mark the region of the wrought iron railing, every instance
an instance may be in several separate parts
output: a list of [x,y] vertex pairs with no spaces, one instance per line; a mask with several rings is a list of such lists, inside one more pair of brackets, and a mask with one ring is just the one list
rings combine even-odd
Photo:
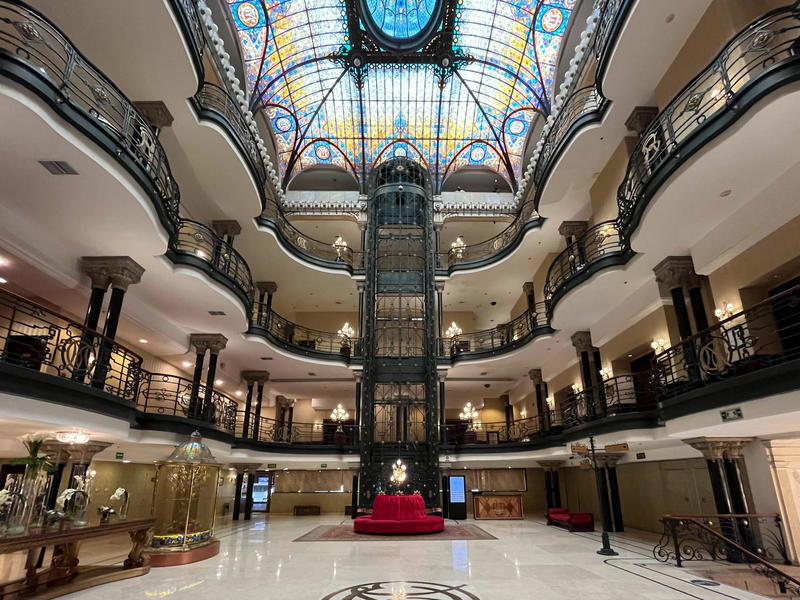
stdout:
[[586,278],[592,271],[592,267],[601,261],[607,260],[612,257],[623,257],[629,250],[628,243],[621,235],[615,221],[606,221],[593,226],[580,236],[554,259],[548,270],[544,290],[544,295],[547,311],[551,313],[555,300],[574,282]]
[[601,61],[607,52],[607,48],[612,38],[612,34],[619,25],[619,21],[627,14],[627,7],[632,4],[631,0],[601,0],[597,3],[596,10],[599,10],[599,16],[591,45],[591,49],[598,63]]
[[458,423],[447,423],[442,430],[442,444],[451,445],[477,444],[484,445],[530,442],[544,437],[551,431],[560,432],[560,423],[556,412],[551,410],[545,423],[540,416],[519,419],[508,422],[472,422],[465,420]]
[[54,109],[73,118],[76,112],[85,120],[76,124],[89,134],[142,183],[150,195],[163,224],[169,230],[173,230],[178,220],[180,197],[178,186],[172,177],[165,152],[153,130],[127,97],[98,69],[84,57],[56,26],[35,10],[20,3],[1,0],[0,8],[0,70],[4,70],[6,75],[30,85],[14,71],[3,67],[2,63],[18,62],[28,66],[31,73],[45,82],[54,100]]
[[170,250],[175,253],[182,254],[207,265],[212,271],[228,280],[243,298],[247,307],[252,303],[254,296],[254,285],[250,269],[244,258],[230,245],[223,240],[210,228],[200,223],[184,219],[180,221],[180,225],[170,241]]
[[337,356],[347,360],[354,356],[360,355],[361,343],[360,339],[309,328],[290,321],[273,311],[267,311],[266,303],[256,302],[252,310],[251,330],[260,330],[281,344],[292,346],[305,353],[321,353]]
[[236,429],[238,404],[234,399],[216,390],[212,390],[210,403],[205,403],[206,385],[198,385],[196,391],[193,381],[182,377],[161,373],[153,373],[143,372],[137,396],[137,408],[142,412],[166,415],[202,421],[213,425],[226,432],[233,433]]
[[635,375],[626,374],[614,376],[605,380],[600,384],[577,392],[561,405],[561,422],[565,430],[591,421],[613,417],[620,414],[655,410],[657,406],[649,387],[649,381],[646,377],[638,381]]
[[772,297],[719,322],[706,330],[685,339],[655,356],[653,370],[655,391],[659,399],[671,398],[697,388],[800,358],[800,319],[796,316],[800,310],[800,285]]
[[267,173],[266,168],[259,152],[258,143],[253,133],[248,126],[240,108],[234,99],[221,87],[212,83],[204,82],[194,96],[195,101],[200,108],[206,111],[211,111],[220,115],[222,121],[227,127],[246,160],[259,188],[263,188],[267,182]]
[[[688,84],[664,109],[644,132],[629,161],[625,177],[617,192],[620,230],[628,235],[636,226],[649,200],[663,181],[706,141],[711,139],[743,112],[742,102],[753,103],[760,94],[747,94],[771,73],[791,63],[800,62],[800,54],[797,49],[800,36],[800,12],[796,4],[773,11],[752,23],[729,42],[712,63]],[[773,89],[777,84],[773,82],[758,91],[763,94]],[[720,125],[721,116],[726,116],[726,121]],[[789,78],[799,77],[796,73]]]
[[534,313],[526,311],[507,323],[499,325],[493,328],[475,332],[459,334],[449,338],[442,338],[440,346],[443,355],[453,358],[458,357],[465,358],[475,355],[496,352],[525,343],[538,333],[547,333],[551,332],[544,303],[536,303]]
[[675,562],[678,567],[682,567],[684,562],[693,561],[726,560],[737,563],[745,563],[756,572],[770,579],[777,586],[779,594],[787,594],[792,597],[800,597],[800,581],[775,565],[778,564],[789,565],[781,518],[777,513],[757,514],[665,515],[661,521],[664,527],[661,539],[653,550],[654,557],[661,562]]
[[502,231],[496,235],[482,242],[457,248],[453,247],[446,252],[441,253],[439,258],[440,264],[443,268],[452,268],[457,265],[463,268],[469,268],[470,264],[484,263],[506,252],[520,241],[521,237],[530,221],[538,218],[531,200],[522,205],[511,223]]
[[274,228],[279,238],[288,248],[290,252],[294,252],[318,264],[334,268],[345,268],[351,270],[361,267],[361,254],[355,252],[349,247],[335,247],[332,240],[328,242],[319,241],[307,235],[299,230],[287,219],[282,210],[275,202],[267,202],[263,213],[257,220],[263,224],[267,220]]
[[319,423],[302,423],[282,421],[265,417],[251,417],[250,421],[252,429],[248,433],[241,432],[240,438],[266,443],[330,445],[341,446],[354,446],[357,441],[357,426],[352,423],[323,422]]
[[191,44],[196,55],[195,63],[202,71],[202,57],[205,52],[206,46],[204,25],[200,16],[197,10],[196,0],[171,0],[173,6],[176,14],[180,20],[190,44]]
[[135,400],[141,373],[142,358],[138,354],[96,331],[88,330],[82,325],[73,320],[7,291],[0,289],[0,359],[3,363],[62,378],[99,390],[123,400],[131,402]]

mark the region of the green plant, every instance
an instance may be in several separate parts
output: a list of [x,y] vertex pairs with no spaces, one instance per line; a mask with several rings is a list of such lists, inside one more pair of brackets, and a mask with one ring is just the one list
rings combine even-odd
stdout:
[[50,460],[49,456],[39,456],[39,452],[43,444],[50,436],[45,433],[38,432],[23,435],[19,439],[28,451],[28,456],[12,459],[11,464],[23,464],[30,467],[35,471],[41,471],[48,472],[53,471],[56,467]]

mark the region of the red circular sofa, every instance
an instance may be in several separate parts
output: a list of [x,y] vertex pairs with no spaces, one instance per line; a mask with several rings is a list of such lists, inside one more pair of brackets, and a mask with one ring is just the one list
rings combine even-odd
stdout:
[[444,519],[439,516],[426,515],[424,500],[421,495],[415,494],[413,495],[380,495],[375,497],[372,514],[354,519],[354,530],[359,533],[380,534],[409,534],[432,533],[444,530]]

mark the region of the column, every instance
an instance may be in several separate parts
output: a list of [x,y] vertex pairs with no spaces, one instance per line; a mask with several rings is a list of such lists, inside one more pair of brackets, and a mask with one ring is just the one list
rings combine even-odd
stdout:
[[273,295],[277,292],[278,287],[276,282],[272,281],[260,281],[255,284],[258,292],[257,317],[257,323],[269,329],[269,319],[272,308]]
[[[237,470],[236,483],[236,488],[233,509],[232,520],[236,521],[240,520],[242,513],[246,513],[246,508],[248,503],[246,498],[245,507],[241,506],[242,491],[244,487],[244,475],[250,471],[254,472],[260,467],[260,463],[233,463],[229,466]],[[249,480],[254,478],[248,477],[248,489],[249,487]],[[245,514],[245,518],[248,518]]]
[[446,384],[447,370],[441,369],[437,371],[439,388],[438,386],[439,413],[440,433],[440,443],[444,444],[447,443],[446,407]]
[[[233,220],[215,220],[211,222],[211,227],[219,239],[214,240],[214,245],[211,263],[219,272],[227,274],[229,272],[231,263],[231,250],[234,238],[241,233],[241,227],[237,221]],[[220,241],[224,242],[224,246]]]
[[89,355],[94,346],[94,335],[90,333],[97,330],[105,294],[111,282],[106,272],[91,268],[91,263],[88,265],[81,259],[81,270],[91,279],[91,291],[84,322],[85,331],[81,334],[81,350],[75,358],[75,365],[72,378],[82,382],[86,374],[89,360]]
[[362,387],[362,374],[359,372],[354,373],[355,381],[355,430],[353,438],[353,442],[357,442],[360,440],[361,428],[361,409]]
[[[215,410],[213,403],[213,389],[218,356],[219,352],[226,347],[227,339],[223,334],[190,334],[190,345],[196,349],[196,359],[188,411],[188,417],[213,423]],[[200,397],[200,391],[204,359],[206,351],[210,352],[209,364],[204,392],[202,399]]]
[[443,298],[444,282],[439,282],[435,284],[437,300],[437,330],[439,342],[439,354],[443,355],[445,354],[443,337],[444,331],[444,317],[443,315],[444,311]]
[[237,220],[213,220],[211,226],[214,232],[230,246],[233,247],[234,238],[240,234],[242,229]]
[[244,520],[251,520],[252,516],[253,500],[253,492],[256,475],[256,469],[252,468],[247,470],[247,474],[246,499],[244,515]]
[[572,247],[572,251],[569,258],[573,273],[579,270],[586,264],[585,252],[581,241],[581,237],[586,231],[589,224],[585,221],[565,221],[560,224],[558,231],[565,239],[567,249]]
[[800,561],[800,438],[791,439],[771,440],[764,442],[773,483],[775,489],[779,511],[782,521],[788,557],[792,564],[797,565]]
[[269,373],[266,371],[252,371],[246,370],[241,372],[241,378],[246,382],[247,388],[247,393],[242,424],[242,437],[246,439],[251,437],[251,432],[255,423],[253,416],[254,403],[261,405],[255,394],[258,386],[269,380]]
[[504,394],[500,396],[500,399],[503,403],[505,416],[506,434],[506,439],[510,438],[510,434],[513,422],[513,407],[510,402],[510,398],[508,394]]
[[625,123],[626,128],[630,131],[634,133],[640,138],[653,121],[658,117],[659,111],[658,107],[652,106],[636,106],[632,111]]
[[[82,269],[87,274],[91,273],[90,277],[99,283],[105,279],[110,283],[112,290],[111,296],[106,315],[103,333],[105,337],[100,343],[95,361],[92,382],[92,387],[103,389],[110,372],[114,372],[115,366],[111,364],[114,347],[113,341],[115,338],[120,318],[124,297],[129,285],[139,282],[144,272],[143,268],[131,258],[126,256],[106,257],[82,257],[81,262]],[[121,371],[116,373],[117,382],[115,386],[124,385],[124,380],[130,375]]]
[[527,303],[527,308],[530,321],[530,330],[533,331],[537,325],[535,296],[534,293],[534,287],[532,282],[525,282],[522,287]]
[[616,470],[616,465],[623,454],[612,454],[606,453],[602,455],[600,462],[607,482],[610,510],[613,521],[613,531],[618,532],[623,532],[624,528],[623,517]]
[[587,414],[591,417],[595,416],[599,410],[602,415],[605,410],[605,396],[601,378],[599,374],[599,350],[592,345],[591,335],[589,331],[579,331],[572,335],[571,340],[579,358],[584,398],[585,398]]
[[195,348],[196,353],[190,397],[187,412],[188,418],[198,418],[201,412],[199,394],[204,366],[205,354],[208,347],[203,344],[195,344],[190,342]]
[[270,374],[265,371],[261,371],[262,375],[255,381],[257,385],[252,428],[252,439],[259,441],[259,435],[261,428],[261,416],[264,398],[264,388],[269,380]]
[[541,369],[531,369],[528,374],[534,386],[535,400],[535,404],[539,421],[540,430],[543,432],[549,431],[551,427],[551,418],[550,409],[546,401],[546,392]]
[[563,464],[564,460],[541,460],[537,463],[544,469],[546,500],[547,508],[561,508],[561,503],[559,473],[558,469]]
[[358,323],[357,328],[358,344],[354,350],[354,351],[357,356],[363,354],[364,334],[364,322],[365,318],[364,311],[364,300],[365,282],[363,280],[357,281],[358,301]]

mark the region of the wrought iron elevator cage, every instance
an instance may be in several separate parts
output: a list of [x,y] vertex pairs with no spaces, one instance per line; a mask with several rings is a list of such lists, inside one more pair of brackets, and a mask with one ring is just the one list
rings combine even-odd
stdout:
[[[361,409],[359,508],[371,508],[375,494],[384,491],[409,493],[419,490],[429,508],[439,507],[439,405],[437,397],[435,275],[436,249],[433,222],[432,181],[427,169],[406,158],[393,158],[379,165],[371,173],[368,182],[369,203],[365,243],[365,294],[362,329],[364,333],[364,358]],[[399,458],[408,466],[408,479],[401,485],[390,484],[391,466]]]

